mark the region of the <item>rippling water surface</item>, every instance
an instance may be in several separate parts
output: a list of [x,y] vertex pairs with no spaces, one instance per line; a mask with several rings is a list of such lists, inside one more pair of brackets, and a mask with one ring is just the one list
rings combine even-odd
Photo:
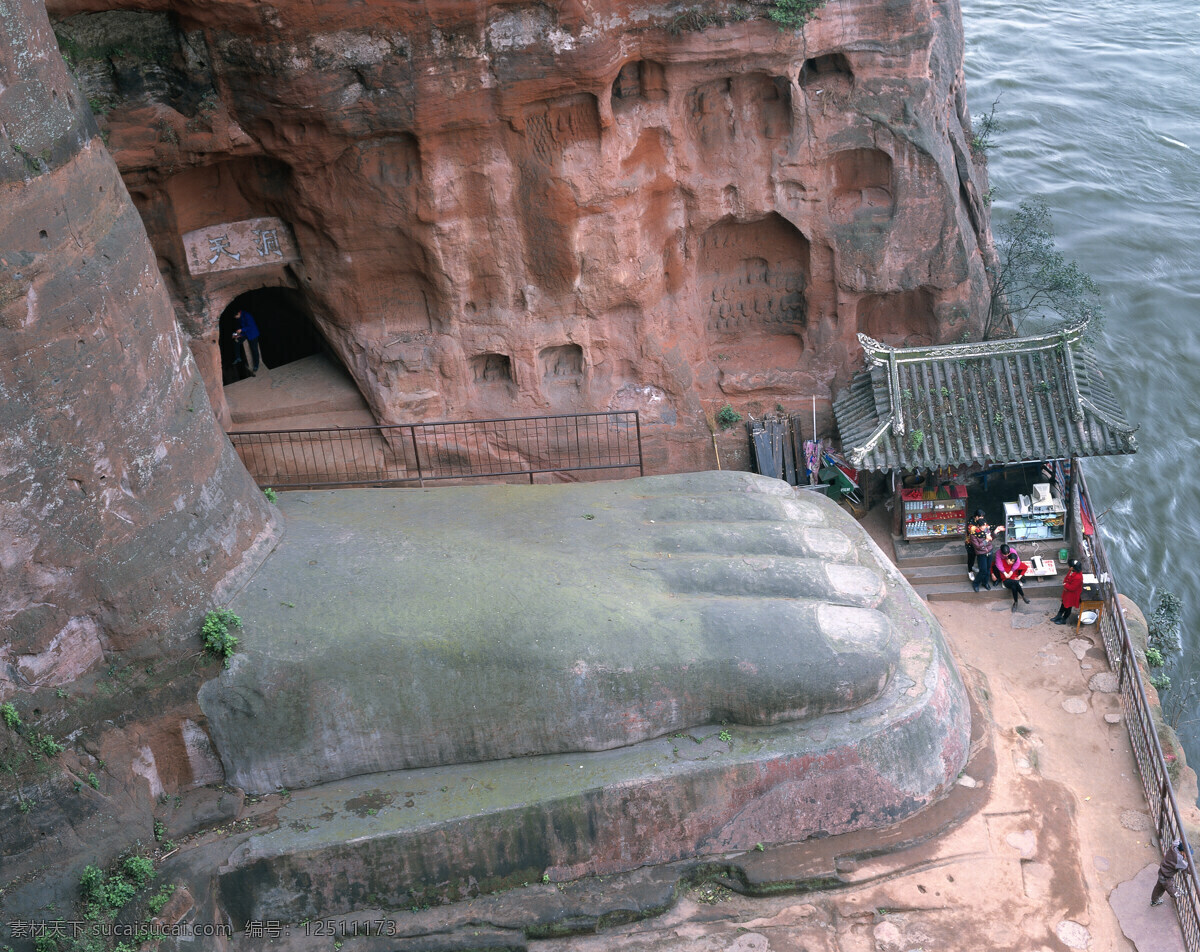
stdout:
[[[1184,655],[1167,669],[1176,683],[1200,673],[1200,7],[1194,0],[961,0],[967,41],[966,66],[969,102],[976,121],[999,98],[995,116],[1004,125],[989,156],[995,228],[1024,197],[1042,195],[1052,209],[1060,248],[1098,281],[1108,317],[1096,349],[1132,423],[1140,424],[1138,453],[1132,457],[1089,461],[1088,474],[1107,549],[1122,589],[1149,613],[1165,589],[1184,599]],[[1197,700],[1179,723],[1191,765],[1200,767],[1200,724]]]

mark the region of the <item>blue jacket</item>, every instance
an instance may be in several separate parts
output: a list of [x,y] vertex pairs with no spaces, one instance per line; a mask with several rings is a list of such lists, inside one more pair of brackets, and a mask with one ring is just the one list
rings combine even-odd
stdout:
[[255,321],[251,314],[247,311],[242,312],[240,324],[241,331],[246,340],[255,340],[259,338],[260,334]]

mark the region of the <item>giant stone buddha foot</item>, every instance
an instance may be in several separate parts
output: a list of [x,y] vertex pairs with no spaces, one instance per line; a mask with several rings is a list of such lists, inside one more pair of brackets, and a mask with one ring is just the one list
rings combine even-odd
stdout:
[[[607,871],[709,851],[890,823],[938,797],[965,763],[970,726],[965,694],[932,615],[857,523],[829,500],[767,478],[729,471],[582,484],[292,493],[280,497],[288,528],[283,542],[232,606],[245,620],[241,649],[227,670],[203,687],[200,700],[229,782],[252,792],[295,790],[275,833],[253,838],[231,861],[223,881],[247,918],[306,916],[353,904],[350,894],[381,895],[464,872],[479,881],[555,868],[565,875]],[[378,816],[339,817],[337,807],[392,787],[411,805],[378,829]],[[313,864],[358,886],[314,901]],[[379,883],[372,879],[381,851],[396,851]],[[345,844],[372,841],[370,862]],[[437,828],[436,862],[422,837]],[[520,818],[504,820],[510,800]],[[396,856],[420,854],[416,867]]]

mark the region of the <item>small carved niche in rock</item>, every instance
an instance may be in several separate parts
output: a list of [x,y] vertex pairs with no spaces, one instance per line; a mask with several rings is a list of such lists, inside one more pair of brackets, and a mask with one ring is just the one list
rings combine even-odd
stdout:
[[540,352],[539,359],[544,381],[548,383],[577,383],[581,381],[584,373],[584,361],[582,349],[577,343],[557,346],[547,347]]
[[479,384],[492,385],[504,385],[513,383],[512,362],[508,355],[496,353],[485,353],[472,358],[471,367],[474,381]]
[[840,81],[853,83],[853,72],[848,59],[843,53],[830,53],[805,60],[799,74],[799,85],[806,88],[815,84],[824,86]]
[[892,159],[887,153],[876,149],[855,149],[837,153],[832,158],[830,166],[831,171],[834,212],[842,216],[865,214],[890,216],[893,210]]
[[746,100],[757,113],[758,123],[757,133],[767,140],[785,137],[790,133],[792,117],[789,88],[785,79],[762,73],[752,73],[736,80],[735,91],[741,92]]
[[639,100],[660,101],[666,99],[667,95],[664,69],[660,64],[650,61],[632,61],[623,65],[612,87],[612,105],[615,110]]
[[583,93],[561,99],[536,103],[526,108],[524,126],[528,155],[547,165],[557,164],[567,148],[583,143],[592,144],[598,149],[600,124],[597,100],[592,94]]
[[918,288],[909,290],[865,296],[859,300],[856,310],[857,331],[884,343],[900,346],[906,346],[932,342],[935,338],[938,324],[934,313],[932,296],[927,288]]
[[736,77],[714,80],[696,87],[688,96],[688,120],[694,135],[700,144],[710,149],[730,145],[735,138],[743,140],[748,144],[761,140],[772,140],[786,137],[790,133],[792,120],[789,89],[786,80],[763,73],[752,73]]
[[362,181],[394,202],[400,196],[409,204],[415,205],[415,197],[405,194],[421,182],[422,172],[419,144],[414,136],[406,134],[401,134],[384,140],[373,140],[356,143],[354,148],[348,149],[339,161],[339,171]]
[[717,223],[702,236],[699,260],[699,287],[701,306],[707,308],[706,329],[712,339],[735,337],[744,343],[759,335],[795,334],[802,331],[806,323],[805,291],[810,267],[810,242],[789,222],[776,214],[756,222],[740,224],[728,218]]
[[701,145],[711,149],[729,143],[734,137],[734,124],[732,94],[732,80],[727,78],[711,81],[693,89],[688,97],[689,123],[697,140]]

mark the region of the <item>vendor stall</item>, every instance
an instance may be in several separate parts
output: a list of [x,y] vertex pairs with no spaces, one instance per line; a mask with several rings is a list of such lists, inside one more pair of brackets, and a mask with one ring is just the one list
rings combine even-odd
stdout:
[[860,334],[867,365],[834,402],[834,413],[848,464],[864,471],[890,472],[895,499],[893,534],[909,542],[963,538],[967,519],[980,508],[997,536],[1048,559],[1057,552],[1057,545],[1069,536],[1069,466],[1072,457],[1135,453],[1135,438],[1084,339],[1085,324],[1037,337],[905,348],[885,345]]

